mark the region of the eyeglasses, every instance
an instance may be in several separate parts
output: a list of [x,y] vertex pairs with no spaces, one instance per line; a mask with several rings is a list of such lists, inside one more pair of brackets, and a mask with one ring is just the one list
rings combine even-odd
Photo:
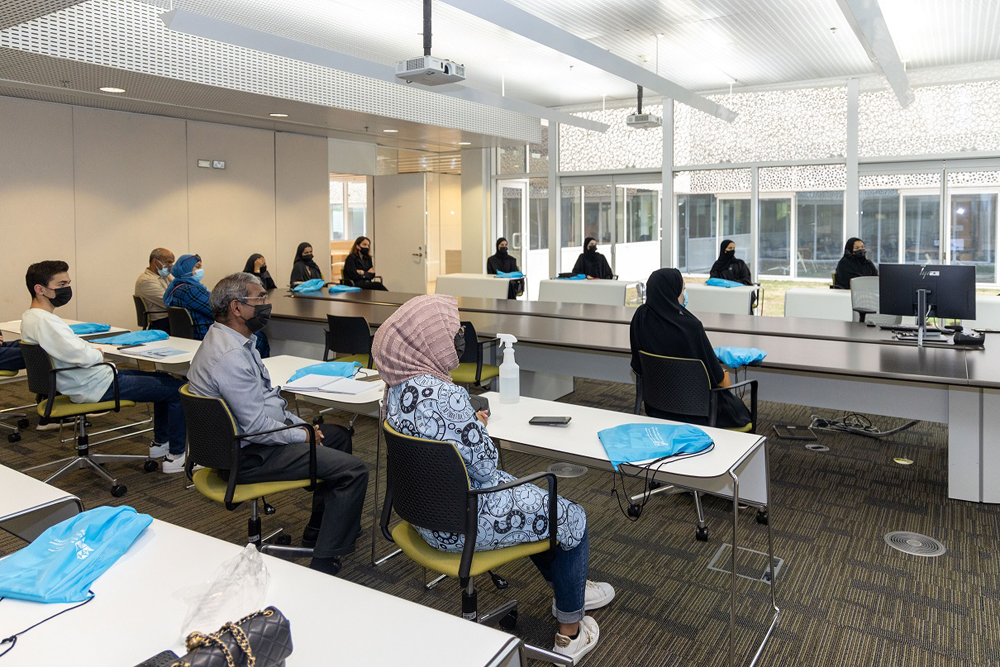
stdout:
[[245,305],[249,305],[249,302],[254,302],[262,304],[270,302],[267,293],[252,297],[247,297],[239,302]]

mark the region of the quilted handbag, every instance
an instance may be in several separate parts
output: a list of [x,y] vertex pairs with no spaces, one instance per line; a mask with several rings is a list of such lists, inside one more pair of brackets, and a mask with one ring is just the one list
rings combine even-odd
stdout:
[[208,635],[193,631],[187,638],[186,647],[189,652],[174,663],[172,667],[283,667],[286,659],[293,651],[289,621],[281,612],[272,606],[248,615],[234,623],[227,623],[216,632]]

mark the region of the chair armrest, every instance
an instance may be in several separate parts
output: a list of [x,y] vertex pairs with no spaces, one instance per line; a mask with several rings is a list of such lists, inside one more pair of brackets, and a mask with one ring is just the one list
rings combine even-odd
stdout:
[[555,474],[550,472],[536,472],[500,485],[483,489],[471,489],[469,493],[473,497],[511,489],[543,478],[547,480],[549,499],[548,505],[549,533],[550,549],[555,549],[558,543],[556,530],[558,514],[557,507],[557,479]]
[[312,491],[317,483],[317,467],[316,450],[317,444],[316,439],[315,428],[308,424],[293,424],[273,429],[249,433],[239,434],[234,439],[234,446],[239,447],[240,441],[250,438],[289,430],[299,428],[306,430],[308,440],[310,447],[309,470],[310,486],[306,489]]
[[[50,370],[50,389],[46,405],[44,417],[48,419],[50,415],[52,406],[55,398],[58,393],[56,387],[56,375],[61,372],[80,369],[85,367],[75,366],[74,367],[58,368],[54,368]],[[120,394],[118,380],[118,372],[116,367],[111,362],[101,362],[85,368],[91,368],[99,366],[107,366],[112,369],[113,377],[112,386],[115,405],[113,409],[116,413],[120,411]]]
[[711,392],[731,391],[741,387],[750,386],[751,392],[751,422],[755,433],[757,426],[757,404],[758,380],[744,380],[744,381],[732,384],[727,387],[720,387],[712,388]]

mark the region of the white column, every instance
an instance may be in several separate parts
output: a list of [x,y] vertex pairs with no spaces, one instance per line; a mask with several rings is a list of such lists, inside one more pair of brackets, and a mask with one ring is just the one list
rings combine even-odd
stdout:
[[751,238],[750,247],[748,255],[751,263],[751,269],[752,279],[756,282],[758,277],[759,245],[759,228],[760,222],[759,217],[759,167],[755,166],[751,168]]
[[677,225],[675,220],[676,210],[674,203],[673,172],[674,138],[674,103],[672,98],[663,98],[662,181],[662,202],[660,220],[661,227],[660,242],[660,267],[672,267],[676,265],[674,249]]
[[846,181],[845,206],[845,238],[860,237],[859,210],[860,212],[858,162],[859,108],[859,81],[856,77],[847,81]]
[[[548,228],[549,250],[549,275],[540,278],[547,279],[558,274],[561,269],[558,265],[559,251],[561,244],[561,227],[559,217],[561,208],[559,204],[558,170],[560,153],[559,146],[559,124],[550,120],[547,130],[549,154],[548,161]],[[537,299],[537,294],[531,296]]]

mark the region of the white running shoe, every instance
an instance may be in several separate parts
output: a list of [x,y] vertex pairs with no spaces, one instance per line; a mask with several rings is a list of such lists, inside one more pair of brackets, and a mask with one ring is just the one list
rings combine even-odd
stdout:
[[160,444],[153,441],[149,447],[149,459],[157,459],[166,457],[169,453],[169,444],[167,443]]
[[[611,602],[615,598],[616,593],[613,587],[609,584],[605,582],[595,582],[587,579],[585,593],[585,602],[584,611],[591,611],[602,608]],[[555,600],[552,605],[552,615],[557,616]]]
[[164,473],[171,474],[184,472],[185,463],[186,457],[184,452],[178,455],[169,454],[169,452],[161,463],[161,471]]
[[599,638],[599,626],[591,616],[584,616],[580,622],[578,636],[574,639],[556,632],[553,652],[572,658],[574,665],[579,664],[583,657],[595,647]]

